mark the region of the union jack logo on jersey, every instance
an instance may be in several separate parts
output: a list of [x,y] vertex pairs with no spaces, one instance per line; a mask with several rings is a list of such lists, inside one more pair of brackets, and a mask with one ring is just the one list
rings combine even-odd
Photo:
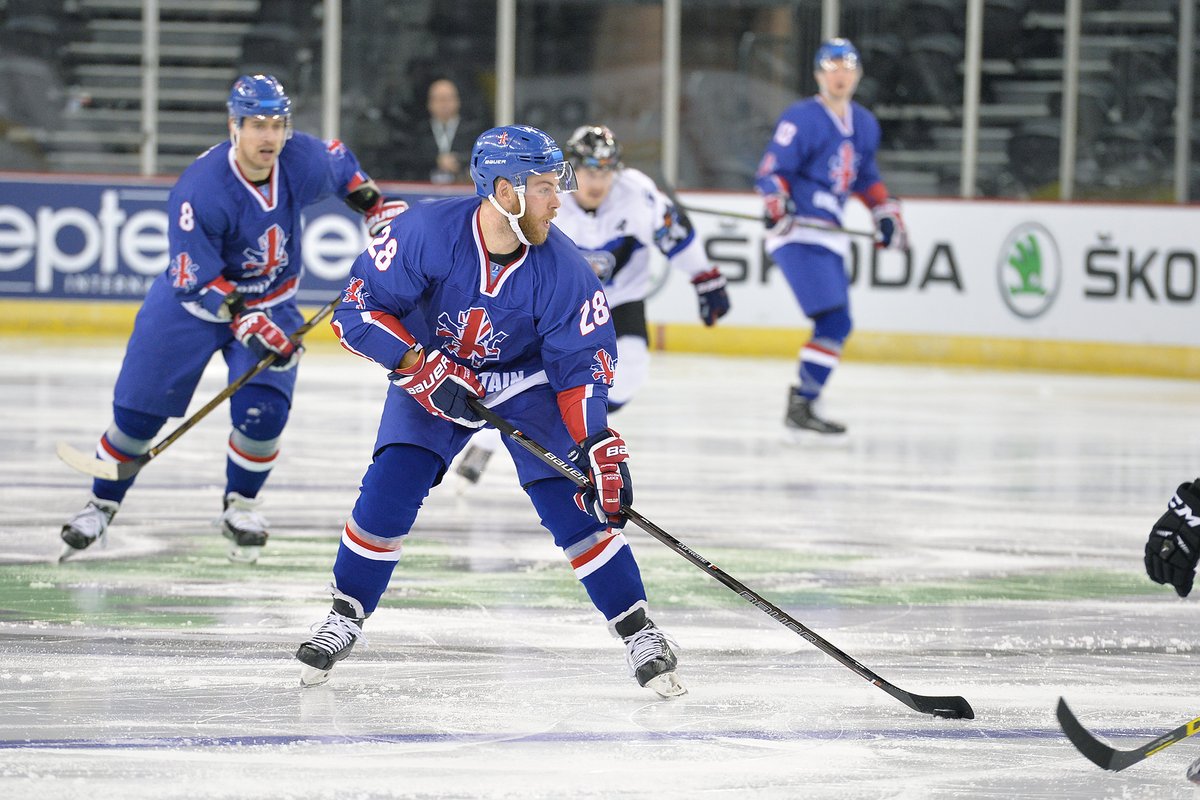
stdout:
[[352,278],[344,291],[342,302],[348,304],[353,304],[355,308],[361,309],[365,309],[365,297],[367,293],[363,291],[364,281],[360,278]]
[[829,171],[828,176],[831,182],[831,189],[834,194],[841,195],[847,195],[857,176],[857,167],[859,159],[853,145],[850,141],[843,141],[829,162]]
[[606,350],[602,348],[596,352],[592,368],[592,378],[609,386],[613,385],[616,368],[616,358],[609,354]]
[[500,356],[500,344],[507,336],[507,332],[495,331],[486,310],[478,306],[457,312],[457,321],[452,318],[449,312],[443,312],[439,317],[436,335],[451,338],[451,344],[446,349],[461,359],[469,361],[473,367],[478,368],[489,362],[498,361]]
[[171,262],[169,268],[169,274],[172,286],[176,289],[190,291],[197,284],[196,264],[186,252],[181,252]]
[[247,259],[243,264],[244,278],[265,277],[272,279],[289,264],[289,258],[285,248],[288,238],[279,224],[273,224],[257,239],[260,249],[246,248],[242,255]]

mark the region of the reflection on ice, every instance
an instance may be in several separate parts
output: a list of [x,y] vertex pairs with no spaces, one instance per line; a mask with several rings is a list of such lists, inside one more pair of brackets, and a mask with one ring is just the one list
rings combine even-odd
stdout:
[[[469,491],[448,482],[431,494],[382,606],[366,623],[370,645],[338,665],[328,685],[301,691],[293,651],[327,607],[326,584],[339,533],[370,451],[384,386],[371,366],[318,347],[309,353],[278,469],[263,496],[273,535],[257,566],[229,564],[217,529],[226,421],[218,410],[146,469],[110,530],[110,543],[57,566],[58,527],[86,495],[88,483],[54,458],[56,440],[87,448],[109,416],[96,387],[110,384],[121,357],[117,347],[80,351],[34,344],[0,354],[0,479],[0,787],[13,797],[78,798],[545,797],[1168,798],[1192,795],[1183,773],[1196,748],[1187,741],[1119,774],[1103,772],[1077,754],[1058,729],[1053,706],[1063,694],[1087,727],[1117,747],[1134,747],[1200,713],[1194,694],[1196,612],[1141,575],[1141,543],[1172,487],[1199,469],[1182,424],[1200,407],[1200,388],[1188,383],[847,364],[830,387],[826,401],[852,429],[845,444],[795,443],[781,429],[784,361],[722,359],[718,382],[710,358],[656,354],[651,384],[614,420],[631,447],[637,510],[878,674],[913,693],[964,695],[976,710],[976,720],[936,720],[907,709],[650,538],[630,528],[657,619],[678,639],[687,696],[662,702],[626,674],[622,646],[608,636],[500,456]],[[222,388],[214,371],[196,394],[200,403]]]

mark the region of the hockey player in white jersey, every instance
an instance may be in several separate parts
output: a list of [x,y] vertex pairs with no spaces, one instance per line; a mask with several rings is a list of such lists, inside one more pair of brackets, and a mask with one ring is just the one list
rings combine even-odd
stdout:
[[[689,220],[644,172],[622,165],[620,144],[611,130],[604,125],[585,125],[575,130],[563,149],[575,170],[580,189],[565,197],[555,224],[577,244],[603,284],[616,328],[618,355],[616,378],[608,398],[610,413],[628,403],[647,379],[649,368],[648,336],[644,302],[651,290],[650,251],[654,247],[691,280],[697,291],[701,322],[711,327],[730,307],[724,276],[708,262]],[[455,470],[466,484],[476,483],[500,440],[497,432],[490,430],[477,434]]]

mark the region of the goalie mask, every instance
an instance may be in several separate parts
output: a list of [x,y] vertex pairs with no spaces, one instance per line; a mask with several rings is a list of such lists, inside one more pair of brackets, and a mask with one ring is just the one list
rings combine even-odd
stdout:
[[[525,193],[526,179],[536,175],[554,175],[557,179],[557,192],[574,192],[577,187],[574,170],[553,138],[541,130],[528,126],[510,125],[490,129],[479,136],[472,149],[470,172],[478,196],[486,199],[506,218],[522,243],[530,244],[520,229],[518,220],[526,213]],[[494,197],[495,182],[502,178],[512,185],[519,199],[519,212],[514,214],[504,209]]]
[[565,147],[567,156],[576,169],[585,168],[599,170],[616,170],[622,168],[620,145],[609,128],[601,125],[587,125],[577,128],[568,140]]

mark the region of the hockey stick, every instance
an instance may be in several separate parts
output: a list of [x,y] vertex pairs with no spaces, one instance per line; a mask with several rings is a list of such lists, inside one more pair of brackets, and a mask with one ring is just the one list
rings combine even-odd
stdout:
[[[754,215],[746,213],[692,207],[684,204],[668,181],[664,179],[661,183],[661,188],[675,206],[686,214],[694,213],[720,216],[728,218],[741,219],[763,223],[763,215]],[[874,242],[876,237],[874,232],[870,232],[845,228],[807,223],[792,219],[792,227],[808,228],[869,238]]]
[[[967,700],[960,696],[926,696],[909,693],[882,678],[731,576],[630,507],[623,504],[621,513],[645,532],[664,544],[765,613],[858,675],[914,710],[940,717],[974,719],[974,712]],[[479,416],[522,447],[581,488],[591,488],[590,480],[572,465],[544,448],[475,398],[468,398],[468,404]]]
[[1153,755],[1179,741],[1200,732],[1200,717],[1190,720],[1177,728],[1139,747],[1129,750],[1118,750],[1103,743],[1084,728],[1067,705],[1064,699],[1059,697],[1056,713],[1059,723],[1068,739],[1088,759],[1103,769],[1116,772],[1121,771]]
[[[868,238],[874,241],[876,237],[875,233],[871,232],[834,226],[828,226],[802,222],[792,218],[791,227],[807,228]],[[745,213],[701,208],[679,205],[681,209],[687,213],[706,214],[730,218],[750,220],[763,223],[763,216]]]
[[[57,442],[56,451],[59,458],[73,469],[100,479],[113,481],[129,479],[194,426],[225,400],[230,397],[250,380],[274,363],[278,354],[268,353],[252,368],[235,380],[200,409],[145,453],[126,461],[118,462],[105,461],[83,452],[62,441]],[[325,305],[291,335],[290,340],[297,345],[307,333],[331,313],[341,298],[340,293],[337,298]]]

